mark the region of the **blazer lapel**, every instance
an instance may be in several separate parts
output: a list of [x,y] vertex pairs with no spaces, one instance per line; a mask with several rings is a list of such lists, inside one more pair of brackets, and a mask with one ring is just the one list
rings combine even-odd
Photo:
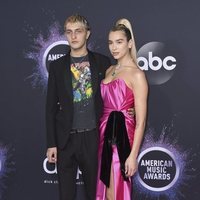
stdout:
[[90,64],[91,75],[92,83],[93,94],[95,95],[96,92],[99,84],[98,77],[98,71],[99,71],[98,69],[99,67],[94,55],[94,54],[91,53],[93,52],[88,51],[88,55]]
[[73,95],[72,80],[72,76],[70,66],[70,54],[68,54],[70,53],[66,54],[65,59],[63,66],[63,70],[64,74],[63,72],[64,79],[64,83],[66,91],[71,99],[73,99]]

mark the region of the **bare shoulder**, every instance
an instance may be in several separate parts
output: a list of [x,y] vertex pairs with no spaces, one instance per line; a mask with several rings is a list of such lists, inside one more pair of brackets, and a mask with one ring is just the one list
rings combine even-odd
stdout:
[[133,87],[137,85],[147,85],[147,82],[145,74],[138,66],[134,65],[135,66],[131,66],[127,68],[128,75],[127,73],[127,75],[128,79]]
[[145,78],[145,73],[138,67],[136,67],[132,69],[132,73],[131,73],[134,78],[134,79],[138,79]]
[[139,79],[144,77],[145,79],[145,74],[144,73],[138,66],[134,65],[130,66],[127,66],[126,68],[127,74],[131,79],[135,78],[133,79]]

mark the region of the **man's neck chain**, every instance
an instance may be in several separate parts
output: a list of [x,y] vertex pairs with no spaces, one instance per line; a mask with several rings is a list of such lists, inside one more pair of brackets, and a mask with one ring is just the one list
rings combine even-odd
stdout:
[[[71,55],[71,61],[75,68],[79,68],[80,63],[81,63],[86,59],[87,55],[86,55],[82,57],[73,57]],[[77,60],[76,62],[75,58],[77,58]],[[79,60],[78,61],[79,58],[81,59]]]

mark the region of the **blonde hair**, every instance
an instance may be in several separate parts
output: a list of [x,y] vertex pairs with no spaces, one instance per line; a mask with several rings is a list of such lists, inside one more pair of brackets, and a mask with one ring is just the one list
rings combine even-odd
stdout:
[[85,27],[86,30],[90,30],[90,27],[87,19],[83,16],[78,14],[75,14],[70,16],[65,20],[64,27],[64,31],[66,28],[66,24],[69,23],[74,23],[78,22],[82,23]]
[[[132,45],[133,44],[130,52],[131,54],[131,56],[135,64],[137,65],[137,58],[136,54],[137,54],[136,48],[135,41],[133,33],[132,28],[130,21],[124,18],[121,19],[120,19],[116,22],[115,26],[117,27],[121,25],[126,27],[130,32],[131,37],[132,41]],[[123,31],[126,33],[128,39],[129,41],[129,38],[126,32],[126,30]]]

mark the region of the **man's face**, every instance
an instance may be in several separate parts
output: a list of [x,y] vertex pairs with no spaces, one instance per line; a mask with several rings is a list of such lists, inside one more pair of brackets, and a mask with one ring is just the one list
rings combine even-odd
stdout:
[[86,43],[88,38],[90,34],[90,31],[86,30],[85,26],[81,22],[77,22],[73,23],[68,22],[66,25],[65,30],[65,34],[67,38],[69,44],[72,50],[76,51],[77,50],[81,50],[85,48],[86,50]]

